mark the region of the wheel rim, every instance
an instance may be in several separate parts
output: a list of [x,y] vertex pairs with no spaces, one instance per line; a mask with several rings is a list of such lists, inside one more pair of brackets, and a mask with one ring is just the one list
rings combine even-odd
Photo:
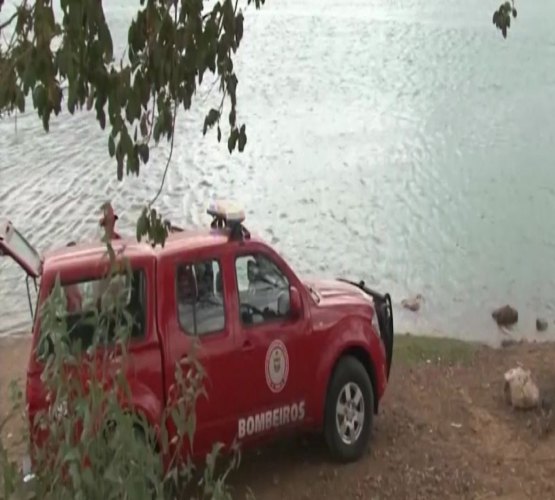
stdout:
[[359,438],[363,428],[365,412],[363,395],[359,386],[352,382],[348,382],[341,390],[339,394],[336,406],[336,424],[338,433],[343,443],[350,445],[354,444]]

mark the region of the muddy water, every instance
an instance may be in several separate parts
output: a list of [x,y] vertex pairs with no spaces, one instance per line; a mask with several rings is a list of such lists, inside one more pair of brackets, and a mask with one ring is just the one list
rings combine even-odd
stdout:
[[[262,11],[247,10],[244,44],[238,56],[240,118],[247,120],[248,142],[246,152],[230,156],[214,135],[201,136],[203,114],[219,97],[206,86],[199,93],[193,112],[179,116],[173,162],[158,206],[178,224],[205,224],[204,209],[211,196],[231,196],[243,201],[248,211],[248,225],[282,251],[300,273],[357,277],[392,293],[397,306],[406,295],[421,293],[426,299],[418,315],[397,309],[397,328],[491,341],[500,338],[489,314],[492,307],[510,301],[521,312],[518,334],[533,335],[535,315],[547,316],[555,332],[554,277],[555,224],[549,221],[555,208],[555,177],[554,158],[555,36],[548,21],[555,7],[523,3],[517,23],[505,43],[491,25],[491,11],[498,2],[442,0],[351,1],[317,0],[270,0]],[[116,182],[114,162],[107,155],[107,136],[86,112],[53,120],[50,134],[44,133],[33,111],[0,122],[0,216],[8,216],[40,250],[95,233],[99,204],[110,198],[121,215],[120,230],[132,230],[140,206],[157,190],[169,149],[164,143],[151,153],[151,162],[139,177]],[[0,262],[0,333],[8,334],[28,327],[29,319],[23,276],[12,262]],[[107,11],[120,51],[127,34],[122,30],[137,2],[108,2]]]

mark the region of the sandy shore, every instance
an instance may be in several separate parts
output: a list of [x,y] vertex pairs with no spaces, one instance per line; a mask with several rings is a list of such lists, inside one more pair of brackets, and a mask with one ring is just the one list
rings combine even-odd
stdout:
[[18,336],[16,337],[10,337],[0,338],[0,414],[5,415],[8,409],[9,404],[8,397],[8,390],[10,381],[19,379],[22,388],[24,387],[27,365],[30,349],[30,336]]
[[[398,337],[391,380],[380,414],[376,420],[373,443],[366,457],[354,464],[341,466],[331,463],[320,440],[315,438],[286,440],[246,453],[241,468],[231,477],[237,498],[247,498],[249,489],[260,499],[292,499],[383,498],[390,499],[501,498],[505,499],[550,498],[555,497],[555,441],[551,433],[552,415],[551,410],[514,411],[506,405],[503,395],[503,372],[519,363],[531,369],[544,398],[549,402],[555,401],[555,344],[521,344],[498,350],[459,342],[413,337]],[[24,377],[29,347],[29,338],[0,339],[1,412],[7,412],[7,383],[15,377]],[[13,425],[5,429],[4,436],[18,432]]]

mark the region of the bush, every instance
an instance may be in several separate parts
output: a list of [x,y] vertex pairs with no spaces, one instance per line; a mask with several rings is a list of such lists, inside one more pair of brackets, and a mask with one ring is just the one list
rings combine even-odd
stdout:
[[[131,498],[135,500],[158,498],[183,498],[183,490],[193,497],[221,499],[232,497],[226,481],[229,472],[239,465],[240,455],[238,448],[234,445],[232,457],[219,475],[216,470],[216,460],[222,445],[217,443],[207,457],[203,471],[196,471],[191,459],[183,460],[178,450],[192,445],[195,431],[195,405],[198,398],[204,395],[203,381],[204,373],[193,349],[186,360],[176,366],[176,384],[171,390],[172,397],[164,412],[158,431],[152,428],[143,416],[135,413],[125,405],[130,395],[125,369],[128,358],[126,348],[133,321],[124,308],[132,274],[129,264],[109,251],[111,267],[105,278],[104,292],[99,309],[90,320],[94,331],[92,344],[85,349],[73,340],[66,320],[65,297],[58,278],[52,294],[40,310],[42,331],[38,351],[44,363],[43,381],[47,391],[48,409],[40,412],[21,438],[27,444],[33,463],[34,480],[25,483],[16,462],[12,461],[0,437],[0,483],[2,498],[73,499],[94,499]],[[12,419],[22,408],[22,392],[13,384],[12,389],[13,400]],[[125,278],[125,287],[114,290],[110,285],[122,274]],[[167,422],[173,422],[178,432],[170,441],[167,429]],[[32,446],[29,432],[41,437],[40,446]],[[6,423],[6,418],[0,425],[0,436]]]

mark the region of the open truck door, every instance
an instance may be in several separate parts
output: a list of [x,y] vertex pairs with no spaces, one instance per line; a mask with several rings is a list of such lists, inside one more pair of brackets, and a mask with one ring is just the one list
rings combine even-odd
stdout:
[[27,291],[32,318],[34,316],[33,311],[29,283],[29,278],[33,279],[36,293],[37,287],[36,279],[41,275],[42,269],[42,260],[39,254],[35,249],[13,225],[10,221],[4,220],[0,220],[0,256],[7,256],[12,258],[27,274],[26,279]]

